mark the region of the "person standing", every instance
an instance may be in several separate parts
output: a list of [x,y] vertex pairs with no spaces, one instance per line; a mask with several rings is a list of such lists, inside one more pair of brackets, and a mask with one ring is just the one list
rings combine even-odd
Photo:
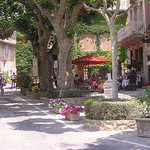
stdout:
[[79,78],[78,74],[76,74],[74,78],[74,84],[77,85]]
[[6,83],[7,82],[5,78],[0,71],[0,83],[1,95],[4,95],[4,87],[3,89],[4,83]]
[[16,80],[16,76],[14,72],[13,71],[13,75],[11,77],[11,88],[14,87],[15,87]]

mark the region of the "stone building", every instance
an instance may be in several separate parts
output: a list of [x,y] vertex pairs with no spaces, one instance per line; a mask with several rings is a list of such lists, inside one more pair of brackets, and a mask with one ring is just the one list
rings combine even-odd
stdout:
[[138,0],[140,3],[140,7],[135,7],[129,10],[128,13],[128,24],[118,31],[118,41],[123,47],[127,47],[128,49],[128,56],[129,64],[132,64],[133,66],[136,70],[143,78],[143,82],[150,81],[150,68],[147,64],[148,61],[150,61],[150,44],[148,40],[150,37],[150,2],[147,0]]
[[[97,43],[97,36],[95,34],[89,33],[83,33],[85,34],[81,34],[80,37],[79,46],[80,44],[80,49],[84,52],[92,51],[96,51],[97,49],[98,44]],[[100,38],[100,45],[99,43],[100,47],[98,47],[102,50],[109,51],[111,50],[111,40],[107,40],[110,38],[110,33],[104,32],[106,33],[101,34],[99,38]],[[128,8],[130,5],[130,4],[129,0],[122,0],[119,2],[121,2],[120,6],[120,10],[124,10]],[[76,74],[77,72],[80,76],[80,74],[84,74],[83,68],[85,67],[80,65],[78,67],[77,65],[77,70]]]
[[9,76],[12,75],[13,72],[17,73],[16,72],[16,40],[11,39],[7,39],[3,40],[0,39],[0,72],[4,72],[8,73]]

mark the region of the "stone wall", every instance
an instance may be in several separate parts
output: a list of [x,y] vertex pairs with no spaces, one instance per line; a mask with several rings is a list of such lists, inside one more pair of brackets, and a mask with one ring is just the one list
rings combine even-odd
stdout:
[[136,129],[136,121],[134,120],[95,120],[85,119],[84,127],[90,129],[101,131],[106,131],[119,130],[134,129]]

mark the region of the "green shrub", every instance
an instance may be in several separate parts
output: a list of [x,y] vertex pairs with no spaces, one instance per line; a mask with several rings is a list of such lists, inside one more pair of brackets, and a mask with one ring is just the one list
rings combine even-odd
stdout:
[[8,73],[3,71],[2,75],[6,78],[6,80],[10,79],[10,76],[9,78]]
[[88,92],[88,90],[74,89],[59,90],[55,89],[48,89],[47,94],[48,97],[51,98],[70,98],[77,97],[81,97],[85,96]]
[[39,87],[38,86],[38,85],[32,87],[32,92],[35,93],[39,93],[40,91]]
[[134,101],[121,100],[114,102],[110,99],[106,99],[94,100],[90,99],[90,100],[84,102],[85,111],[85,115],[87,119],[102,120],[130,120],[134,119],[137,115],[138,109],[138,104]]
[[17,81],[19,81],[21,85],[21,87],[28,88],[30,87],[32,79],[31,79],[30,75],[26,72],[20,72],[17,76]]
[[86,95],[88,91],[87,90],[73,89],[66,89],[68,90],[63,90],[62,95],[63,98],[69,98],[78,97],[82,97]]
[[57,89],[51,88],[47,90],[47,94],[48,98],[59,98],[59,91]]

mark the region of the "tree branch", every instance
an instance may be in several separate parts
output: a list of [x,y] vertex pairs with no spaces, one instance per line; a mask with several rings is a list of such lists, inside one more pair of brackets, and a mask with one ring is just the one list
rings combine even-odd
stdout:
[[131,8],[135,7],[138,3],[138,1],[135,1],[135,3],[131,5],[129,5],[131,6],[122,13],[117,15],[117,18],[127,13]]
[[55,20],[62,20],[63,17],[66,10],[67,2],[69,0],[60,0],[59,8],[56,14],[56,18],[58,18]]
[[33,2],[33,5],[34,3],[41,12],[42,13],[46,16],[48,17],[48,18],[51,22],[52,24],[52,20],[54,16],[49,9],[45,9],[43,8],[33,0],[30,0]]
[[87,8],[85,9],[90,10],[98,12],[102,14],[102,10],[101,9],[97,9],[89,6],[84,3],[83,6],[84,4],[84,8]]
[[105,14],[107,10],[107,1],[105,0],[103,0],[104,7],[103,8],[103,14]]
[[116,17],[120,10],[120,0],[117,0],[117,5],[115,10],[111,18],[113,19],[116,18]]
[[92,7],[96,8],[100,2],[97,0],[95,3],[91,2],[88,3],[92,5]]
[[1,33],[6,34],[10,34],[17,30],[17,28],[15,27],[10,27],[12,28],[8,28],[5,30],[0,30],[0,34],[3,34]]
[[71,21],[74,25],[77,21],[78,15],[80,11],[83,7],[83,4],[79,3],[75,6],[74,6],[71,18]]
[[13,33],[13,32],[18,30],[16,29],[18,28],[13,27],[9,28],[5,30],[0,30],[0,39],[4,39],[10,37]]
[[111,17],[113,15],[111,11],[109,10],[106,11],[110,14]]
[[84,7],[89,10],[95,11],[101,14],[102,14],[106,21],[109,26],[110,22],[109,20],[110,20],[107,14],[108,13],[104,13],[104,10],[99,8],[99,9],[94,8],[86,5],[85,3],[84,6]]

